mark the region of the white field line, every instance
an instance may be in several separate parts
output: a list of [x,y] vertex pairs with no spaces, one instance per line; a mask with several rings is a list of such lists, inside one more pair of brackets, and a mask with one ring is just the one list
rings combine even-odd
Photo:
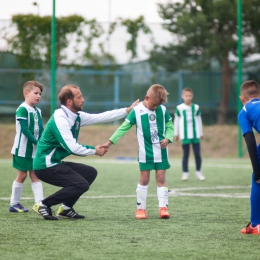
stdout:
[[[246,193],[188,193],[184,191],[192,191],[209,190],[213,190],[211,191],[217,190],[224,189],[222,190],[229,189],[250,189],[250,186],[216,186],[214,187],[199,187],[181,188],[173,189],[169,192],[169,196],[173,196],[178,197],[182,196],[195,197],[209,197],[230,198],[249,198],[249,191]],[[84,199],[108,199],[127,198],[134,198],[137,196],[135,195],[111,195],[109,196],[82,196],[79,198]],[[31,197],[23,197],[22,200],[32,200],[35,198]],[[152,195],[148,195],[148,197],[156,197],[158,196],[154,194]],[[0,200],[10,200],[10,198],[0,198]]]
[[[250,163],[249,162],[243,163],[239,162],[241,163],[234,162],[236,163],[220,163],[222,164],[217,163],[205,162],[203,164],[203,169],[204,167],[209,168],[223,168],[246,169],[252,169],[252,167]],[[88,159],[83,159],[73,160],[73,159],[69,161],[82,162],[86,164],[95,163],[105,164],[103,163],[110,164],[136,164],[139,163],[135,160],[125,160],[105,159],[98,159],[94,160]],[[171,165],[174,166],[181,166],[181,160],[175,161],[177,160],[170,160]],[[0,159],[0,163],[10,163],[10,167],[11,167],[12,161],[11,159]],[[191,167],[195,166],[194,162],[191,161],[190,164]]]

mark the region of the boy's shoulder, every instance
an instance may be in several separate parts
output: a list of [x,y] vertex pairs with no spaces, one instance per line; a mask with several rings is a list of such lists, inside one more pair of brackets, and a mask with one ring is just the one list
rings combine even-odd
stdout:
[[25,102],[23,102],[23,104],[22,102],[16,110],[17,113],[19,113],[19,111],[27,111],[27,113],[35,113],[37,109],[37,111],[41,114],[41,109],[37,107],[32,107]]
[[252,110],[259,109],[260,103],[260,99],[256,98],[250,100],[245,104],[244,105],[241,110],[242,111],[249,112],[247,111]]
[[140,103],[133,107],[134,112],[135,111],[138,111],[143,109],[146,108],[143,104],[142,102],[138,102]]
[[194,103],[193,102],[190,106],[185,104],[186,103],[182,103],[178,105],[177,104],[177,109],[191,109],[193,105],[195,108],[195,109],[199,108],[199,105]]

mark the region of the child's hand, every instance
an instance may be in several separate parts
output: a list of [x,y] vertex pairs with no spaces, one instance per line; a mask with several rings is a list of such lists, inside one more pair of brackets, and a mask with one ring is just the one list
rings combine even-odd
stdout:
[[96,151],[95,155],[101,156],[105,155],[108,150],[107,148],[102,147],[99,145],[98,145],[95,147]]
[[169,142],[170,141],[166,138],[160,141],[161,147],[163,149],[165,149],[167,146]]
[[254,180],[258,183],[260,184],[260,177],[259,173],[254,172]]
[[112,142],[110,140],[100,146],[100,148],[107,148],[107,149],[111,146]]
[[174,140],[177,141],[179,140],[179,137],[178,136],[174,136]]

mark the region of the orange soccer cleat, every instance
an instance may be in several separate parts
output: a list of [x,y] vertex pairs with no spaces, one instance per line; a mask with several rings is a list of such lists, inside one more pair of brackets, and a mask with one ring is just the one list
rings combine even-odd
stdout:
[[252,227],[252,223],[249,223],[246,227],[241,230],[241,233],[244,234],[249,234],[260,235],[260,224],[256,225],[258,226]]
[[165,219],[170,218],[170,213],[169,215],[168,208],[166,207],[161,207],[159,213],[160,218],[161,218]]
[[142,209],[138,209],[137,211],[136,209],[135,216],[136,214],[136,219],[146,219],[147,218],[147,214],[146,210]]

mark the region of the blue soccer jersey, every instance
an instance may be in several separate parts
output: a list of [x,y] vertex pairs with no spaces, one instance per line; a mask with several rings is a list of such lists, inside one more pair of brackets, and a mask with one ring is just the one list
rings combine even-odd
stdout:
[[248,132],[253,132],[253,127],[259,134],[260,132],[260,99],[258,98],[256,98],[251,100],[246,104],[245,104],[238,115],[238,121],[242,130],[243,135],[244,135]]

